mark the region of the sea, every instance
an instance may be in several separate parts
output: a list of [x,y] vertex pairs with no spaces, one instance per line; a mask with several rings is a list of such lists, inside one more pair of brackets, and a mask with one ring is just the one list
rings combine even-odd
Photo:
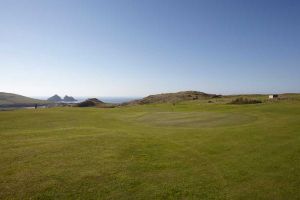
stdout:
[[[119,104],[124,103],[135,100],[140,99],[142,98],[140,97],[73,97],[78,101],[71,102],[67,102],[63,101],[62,103],[79,103],[91,98],[96,98],[104,102],[105,103]],[[0,111],[6,111],[18,109],[32,109],[36,108],[31,106],[28,106],[24,107],[0,107]],[[32,96],[31,98],[43,100],[46,100],[50,97],[40,96]],[[38,108],[45,108],[48,106],[38,106]]]
[[[91,98],[96,98],[106,103],[112,103],[116,104],[125,103],[133,100],[140,99],[142,98],[140,97],[75,97],[77,96],[73,97],[78,101],[72,102],[63,102],[66,103],[79,103]],[[36,97],[31,97],[33,98],[42,100],[46,100],[50,97],[40,96],[34,96]]]

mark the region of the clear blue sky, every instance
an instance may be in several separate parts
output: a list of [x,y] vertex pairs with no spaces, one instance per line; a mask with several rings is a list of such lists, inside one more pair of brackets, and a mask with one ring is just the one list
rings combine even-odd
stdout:
[[186,90],[196,90],[212,93],[230,94],[235,93],[267,93],[300,92],[300,0],[188,0],[109,0],[105,1],[97,0],[0,0],[0,91],[11,92],[31,96],[51,95],[55,93],[79,96],[142,96],[156,93]]

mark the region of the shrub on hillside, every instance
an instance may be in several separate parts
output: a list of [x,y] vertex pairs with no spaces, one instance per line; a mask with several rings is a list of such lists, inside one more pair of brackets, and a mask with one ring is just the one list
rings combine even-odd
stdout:
[[232,100],[230,104],[255,104],[262,103],[262,101],[260,100],[253,99],[249,99],[241,97],[239,98],[238,98],[234,100]]
[[76,105],[79,107],[89,107],[96,106],[96,103],[95,102],[90,100],[85,100],[87,101],[82,102]]

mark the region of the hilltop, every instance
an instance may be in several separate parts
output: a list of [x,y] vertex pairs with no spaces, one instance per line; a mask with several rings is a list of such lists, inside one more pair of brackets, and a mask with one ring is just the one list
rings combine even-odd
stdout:
[[90,98],[92,99],[88,99],[82,102],[75,105],[75,107],[92,107],[105,108],[109,108],[116,107],[116,105],[114,104],[105,103],[102,101],[96,98]]
[[42,105],[46,105],[50,103],[49,101],[35,99],[11,93],[0,92],[0,107],[23,107],[34,106],[35,104]]
[[92,99],[88,99],[82,102],[77,104],[76,106],[81,107],[91,107],[96,106],[102,104],[103,104],[105,103],[101,101],[96,98],[90,98]]
[[180,91],[182,92],[172,93],[165,93],[153,95],[151,95],[139,100],[135,100],[124,104],[125,105],[139,104],[143,105],[144,104],[163,103],[174,103],[182,101],[197,100],[204,99],[219,98],[223,96],[219,95],[213,94],[208,94],[203,92],[195,91]]

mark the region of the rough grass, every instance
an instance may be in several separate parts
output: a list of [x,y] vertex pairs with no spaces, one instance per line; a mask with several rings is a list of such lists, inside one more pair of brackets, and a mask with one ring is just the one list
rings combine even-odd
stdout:
[[262,101],[255,99],[249,99],[241,97],[236,99],[232,101],[231,100],[231,104],[255,104],[262,103]]
[[165,104],[125,107],[109,109],[89,108],[58,108],[31,110],[21,110],[0,112],[0,199],[300,199],[300,101],[290,100],[251,105],[228,105],[220,101],[210,105],[205,101],[184,102],[175,105]]

